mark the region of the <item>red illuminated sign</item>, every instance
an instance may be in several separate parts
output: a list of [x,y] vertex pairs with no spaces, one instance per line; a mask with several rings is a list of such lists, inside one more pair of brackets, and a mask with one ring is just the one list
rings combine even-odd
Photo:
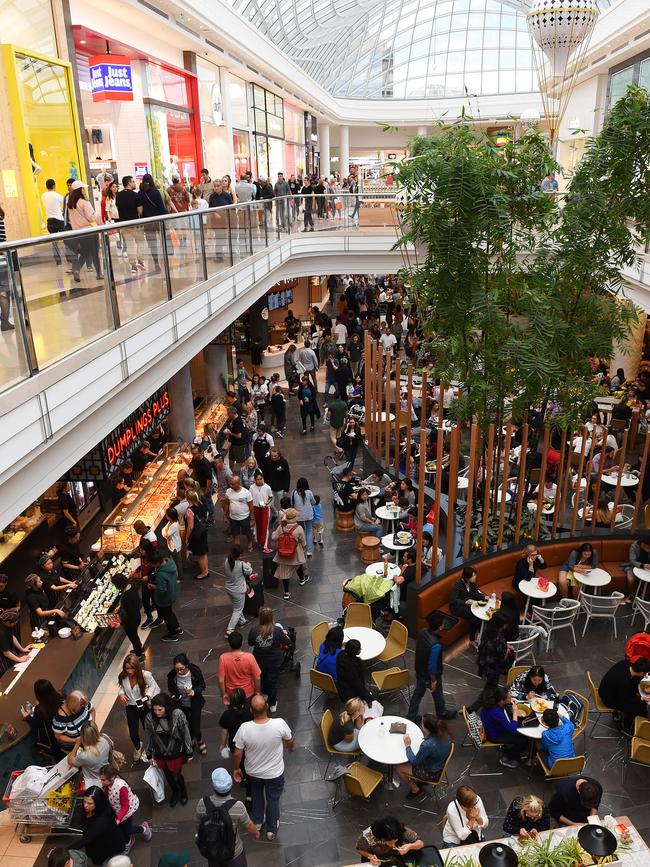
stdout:
[[133,453],[150,432],[168,414],[170,402],[166,386],[157,392],[143,404],[107,437],[103,441],[102,445],[103,459],[109,473]]

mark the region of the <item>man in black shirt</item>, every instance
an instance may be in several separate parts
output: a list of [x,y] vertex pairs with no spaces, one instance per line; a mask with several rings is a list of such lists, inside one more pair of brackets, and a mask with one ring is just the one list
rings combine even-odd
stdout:
[[290,468],[288,462],[281,454],[280,450],[276,447],[272,447],[263,463],[263,473],[265,481],[269,484],[274,495],[274,504],[277,511],[280,507],[280,500],[283,493],[288,494],[290,487]]
[[642,657],[631,663],[624,659],[613,665],[604,675],[598,688],[600,698],[609,707],[623,714],[623,727],[626,732],[631,733],[635,725],[634,720],[636,716],[647,716],[646,704],[639,697],[639,682],[650,670],[650,660]]
[[18,622],[19,615],[17,611],[13,609],[0,613],[0,653],[7,661],[10,664],[18,663],[26,661],[28,653],[32,646],[23,647],[12,631]]
[[26,590],[25,599],[30,610],[30,623],[33,628],[41,627],[46,619],[52,619],[56,620],[65,618],[65,613],[60,609],[51,606],[46,592],[41,577],[33,573],[25,578],[25,584]]
[[81,554],[79,546],[80,534],[78,528],[67,528],[64,534],[64,542],[61,548],[60,555],[60,561],[66,577],[71,580],[75,581],[80,578],[80,574],[86,565],[86,561]]
[[[120,222],[138,219],[138,195],[135,189],[135,182],[133,176],[124,176],[122,179],[123,189],[116,194],[116,203]],[[139,269],[145,268],[138,254],[138,243],[143,241],[142,230],[138,227],[132,227],[124,230],[121,234],[123,249],[129,256],[132,275],[136,275]],[[128,253],[129,247],[132,252]],[[128,240],[130,244],[126,245]]]
[[119,604],[115,612],[119,614],[121,624],[132,645],[132,650],[140,659],[144,659],[144,650],[138,635],[138,630],[141,620],[140,608],[141,604],[140,595],[137,583],[131,582],[124,575],[118,574],[112,577],[112,583],[121,593]]
[[0,572],[0,613],[9,609],[20,610],[20,602],[15,594],[7,591],[8,575]]
[[57,487],[57,497],[58,507],[66,526],[78,527],[78,511],[77,506],[71,494],[70,484],[67,482],[61,482]]
[[347,468],[340,476],[340,480],[336,485],[334,497],[334,503],[337,510],[343,513],[351,513],[355,508],[357,496],[352,482],[353,472],[351,468]]
[[414,669],[416,674],[416,685],[411,697],[407,715],[408,720],[416,720],[420,703],[427,689],[431,691],[436,710],[436,714],[439,719],[453,719],[456,715],[456,710],[447,710],[445,700],[442,681],[443,665],[443,652],[442,643],[439,632],[443,625],[445,618],[443,612],[433,611],[427,617],[427,626],[419,632],[416,641]]
[[303,232],[314,231],[313,212],[315,190],[312,184],[308,179],[299,192],[303,198],[304,214],[304,225]]
[[317,198],[317,214],[319,218],[326,216],[325,209],[325,185],[322,178],[319,178],[313,189],[314,192]]
[[212,499],[212,489],[213,477],[212,466],[205,456],[201,448],[193,444],[191,451],[192,453],[192,459],[189,466],[195,481],[200,485],[202,500],[208,511],[208,524],[214,524],[214,505]]
[[602,786],[597,780],[583,775],[578,778],[559,781],[549,804],[550,815],[561,825],[569,826],[588,823],[588,817],[597,815],[603,791]]
[[406,604],[407,594],[407,586],[415,580],[416,576],[416,553],[412,550],[406,550],[404,553],[404,561],[402,565],[400,574],[394,578],[394,582],[400,586],[400,607]]
[[151,449],[149,441],[143,441],[138,448],[132,457],[132,463],[135,477],[137,478],[156,455]]

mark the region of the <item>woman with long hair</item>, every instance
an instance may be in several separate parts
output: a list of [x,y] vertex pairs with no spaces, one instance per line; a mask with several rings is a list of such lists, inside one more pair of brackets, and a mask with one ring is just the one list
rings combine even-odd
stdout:
[[[96,225],[96,215],[86,196],[85,190],[86,186],[82,181],[77,180],[72,184],[67,203],[68,217],[71,228],[77,230],[88,228]],[[81,269],[85,264],[88,268],[94,266],[98,280],[102,278],[99,259],[98,240],[94,234],[82,236],[76,240],[78,255],[77,260],[72,263],[73,276],[74,282],[79,283],[81,279],[80,274]]]
[[416,754],[411,748],[411,738],[407,733],[403,738],[408,761],[396,766],[395,769],[402,780],[409,785],[410,791],[408,797],[418,797],[422,792],[422,788],[411,777],[415,777],[425,782],[437,780],[450,752],[452,743],[448,727],[445,721],[438,718],[432,714],[425,714],[422,718],[421,725],[425,736]]
[[301,477],[296,481],[296,486],[291,495],[291,506],[298,511],[298,521],[305,534],[306,542],[306,555],[308,558],[312,557],[313,551],[313,518],[314,516],[313,507],[315,503],[314,495],[310,489],[307,478]]
[[226,578],[225,589],[232,603],[231,615],[224,635],[228,637],[238,626],[246,625],[247,621],[243,614],[244,605],[247,591],[247,579],[253,572],[251,564],[242,559],[244,551],[241,545],[232,545],[224,565],[224,570]]
[[[424,844],[416,832],[403,824],[396,817],[388,816],[375,821],[362,834],[356,842],[356,851],[363,859],[367,860],[375,867],[384,861],[391,863],[405,863],[403,857],[410,852],[418,852],[424,848]],[[418,855],[409,857],[409,861],[418,861]],[[427,862],[424,858],[422,863],[436,863]]]
[[473,613],[471,609],[472,602],[486,599],[485,595],[478,589],[476,570],[470,566],[464,566],[460,577],[455,583],[452,588],[450,600],[450,612],[455,616],[465,620],[469,628],[469,637],[470,643],[477,647],[476,637],[480,629],[481,621]]
[[133,761],[137,762],[141,757],[142,751],[142,744],[140,736],[140,725],[144,728],[150,700],[161,691],[151,672],[143,670],[139,657],[134,653],[128,653],[124,659],[122,669],[118,677],[118,683],[119,689],[118,700],[124,708],[126,716],[129,735],[134,746]]
[[207,754],[207,747],[202,737],[201,724],[202,709],[205,703],[203,693],[206,687],[204,676],[199,666],[191,662],[184,652],[174,657],[173,667],[167,675],[168,693],[185,715],[189,726],[193,741],[202,756]]
[[83,802],[82,827],[82,845],[90,861],[96,865],[103,865],[111,858],[124,852],[124,839],[117,826],[114,813],[100,786],[93,786],[84,791]]
[[185,513],[185,521],[187,545],[188,550],[194,555],[199,571],[194,577],[198,580],[206,580],[209,576],[208,551],[208,535],[207,531],[208,511],[206,506],[200,499],[197,491],[190,491],[187,495],[189,506]]
[[[147,217],[160,216],[167,213],[160,191],[156,187],[152,175],[148,173],[143,176],[139,189],[137,200],[137,211],[139,217]],[[144,232],[154,264],[154,273],[158,274],[162,271],[159,262],[159,226],[158,222],[144,223]]]
[[513,695],[518,701],[527,701],[533,698],[538,697],[553,701],[557,697],[557,693],[543,667],[539,665],[533,665],[529,670],[519,675],[513,682],[510,688]]
[[337,625],[330,628],[320,646],[315,666],[316,670],[330,675],[336,685],[337,679],[336,662],[338,655],[342,652],[342,648],[344,639],[344,633],[341,626]]
[[84,788],[101,785],[100,774],[101,768],[108,763],[113,743],[107,735],[100,733],[99,728],[91,719],[82,727],[79,739],[67,757],[68,766],[82,769]]
[[300,385],[298,393],[302,426],[302,435],[306,434],[307,430],[307,419],[309,416],[311,427],[313,433],[315,429],[315,420],[318,414],[320,418],[314,388],[311,384],[308,376],[303,375],[300,381]]
[[[305,550],[306,540],[304,531],[298,522],[298,511],[290,507],[284,512],[279,525],[272,533],[272,539],[278,542],[278,549],[273,559],[276,565],[276,575],[283,585],[283,597],[285,601],[290,599],[290,580],[300,573],[300,569],[306,562]],[[311,578],[303,572],[298,582],[302,586]],[[293,547],[293,554],[286,552]]]
[[108,181],[106,184],[102,193],[100,206],[101,210],[101,222],[105,224],[114,222],[119,220],[119,214],[116,202],[116,197],[118,190],[118,184],[114,181]]
[[170,697],[165,693],[160,693],[151,700],[151,709],[147,715],[145,725],[145,745],[144,750],[148,761],[161,769],[171,789],[170,807],[174,807],[179,801],[183,806],[187,803],[188,797],[182,770],[184,764],[193,760],[193,750],[191,736],[186,716],[180,709],[174,708]]
[[329,745],[340,752],[353,752],[359,749],[358,741],[359,731],[363,724],[363,713],[365,709],[365,702],[359,698],[352,698],[346,702],[343,710],[333,722],[328,737]]
[[362,488],[358,491],[356,503],[354,509],[354,524],[356,529],[363,533],[374,536],[380,540],[384,534],[383,531],[383,525],[380,519],[375,517],[372,513],[369,497],[369,490],[366,488]]
[[570,596],[575,598],[577,594],[578,583],[574,573],[585,574],[598,565],[598,552],[591,543],[585,542],[577,548],[572,550],[567,561],[560,566],[558,577],[558,583],[561,595],[564,599]]
[[486,624],[483,633],[479,647],[478,658],[478,674],[486,680],[486,685],[496,687],[501,675],[505,673],[509,667],[509,658],[510,654],[505,634],[509,625],[508,618],[497,611]]
[[64,696],[57,690],[48,679],[39,679],[34,682],[33,689],[37,703],[29,714],[22,705],[20,711],[22,717],[29,726],[35,741],[37,749],[53,756],[56,762],[62,757],[63,753],[52,731],[52,722],[55,715],[65,700]]
[[283,645],[287,645],[289,640],[287,635],[279,624],[275,624],[273,610],[269,607],[262,607],[259,611],[259,623],[251,628],[248,638],[248,645],[253,648],[253,653],[261,671],[261,690],[266,695],[270,711],[274,713],[277,709],[277,686],[279,673],[283,660]]

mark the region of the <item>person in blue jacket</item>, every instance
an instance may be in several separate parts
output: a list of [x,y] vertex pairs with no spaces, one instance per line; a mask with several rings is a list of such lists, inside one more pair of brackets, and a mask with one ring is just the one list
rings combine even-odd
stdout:
[[337,683],[337,676],[336,663],[337,657],[341,652],[344,639],[343,629],[338,625],[329,629],[325,639],[320,646],[315,667],[317,671],[328,674],[331,676],[335,684]]
[[395,769],[402,780],[409,785],[410,790],[406,797],[414,798],[422,794],[422,788],[411,778],[411,774],[424,782],[437,781],[451,750],[451,738],[447,724],[432,714],[425,714],[422,718],[421,725],[425,736],[416,754],[411,748],[411,739],[408,734],[403,737],[408,762],[396,765]]
[[[491,742],[504,744],[503,754],[499,762],[505,767],[516,768],[518,757],[527,758],[529,747],[529,742],[527,738],[518,732],[518,718],[524,716],[524,712],[519,707],[508,689],[498,686],[491,690],[486,690],[482,699],[483,705],[480,714],[486,737]],[[512,710],[508,713],[509,706]]]
[[576,754],[572,738],[575,730],[575,725],[569,718],[561,718],[558,712],[553,709],[546,709],[542,715],[542,723],[546,726],[546,730],[542,732],[540,754],[549,769],[558,758],[573,758]]

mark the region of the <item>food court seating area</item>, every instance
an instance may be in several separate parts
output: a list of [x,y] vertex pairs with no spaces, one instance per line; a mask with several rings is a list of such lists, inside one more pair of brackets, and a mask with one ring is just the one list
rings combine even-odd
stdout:
[[[625,589],[625,575],[621,564],[627,560],[630,545],[636,536],[620,536],[612,537],[582,535],[570,541],[555,540],[537,545],[548,567],[539,573],[556,583],[560,567],[568,559],[570,552],[584,542],[591,542],[598,553],[598,566],[610,573],[612,581],[607,587],[607,594]],[[484,559],[471,560],[477,571],[479,588],[488,596],[494,591],[499,597],[505,590],[512,590],[512,579],[516,564],[521,555],[524,545],[517,549],[510,549],[504,553],[487,555]],[[425,626],[426,614],[437,609],[449,613],[449,601],[453,585],[460,577],[462,566],[449,571],[437,580],[411,592],[416,593],[416,622],[413,634]],[[462,637],[466,631],[466,621],[460,620],[443,633],[443,643],[451,645]],[[556,597],[554,605],[560,600]]]

